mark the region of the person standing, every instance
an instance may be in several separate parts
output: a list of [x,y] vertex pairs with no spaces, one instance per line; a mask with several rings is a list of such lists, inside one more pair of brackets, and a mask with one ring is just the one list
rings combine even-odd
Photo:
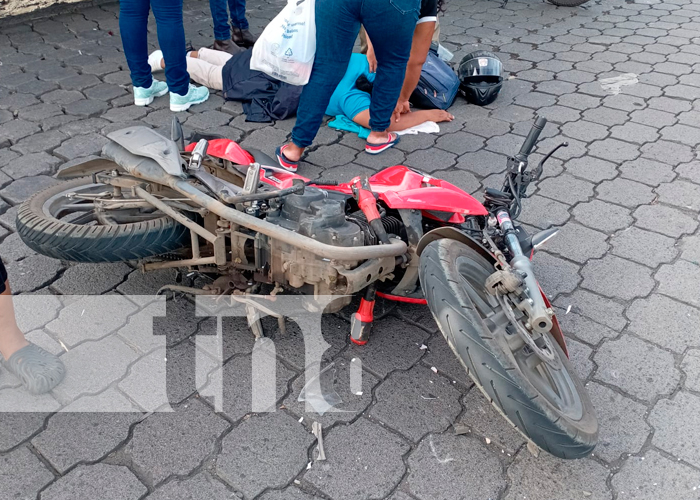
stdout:
[[388,131],[394,113],[399,113],[397,106],[411,49],[413,35],[422,5],[422,0],[374,0],[370,2],[362,0],[316,0],[316,54],[310,78],[302,93],[295,126],[292,132],[292,141],[277,148],[276,155],[280,165],[290,171],[295,171],[305,148],[311,145],[318,131],[332,94],[345,74],[361,24],[364,26],[373,44],[378,63],[371,100],[369,125],[371,129],[365,148],[368,153],[377,154],[399,143],[399,135]]
[[[255,43],[257,38],[249,32],[249,24],[245,16],[246,4],[246,0],[209,0],[214,26],[215,42],[210,48],[234,54],[240,51],[236,46],[244,48],[252,47]],[[229,26],[229,11],[230,13],[230,29]]]
[[[125,56],[130,70],[134,93],[134,103],[138,106],[145,106],[151,104],[155,98],[170,92],[170,110],[176,112],[187,110],[190,106],[207,101],[210,91],[205,87],[197,87],[191,84],[185,61],[186,49],[183,22],[183,0],[121,0],[120,7],[119,23]],[[149,11],[152,7],[156,21],[158,41],[167,64],[166,83],[153,79],[148,58],[147,28]]]

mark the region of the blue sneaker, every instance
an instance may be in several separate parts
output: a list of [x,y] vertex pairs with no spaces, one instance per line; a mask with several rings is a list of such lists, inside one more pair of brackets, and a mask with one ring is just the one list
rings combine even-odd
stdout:
[[177,112],[188,110],[191,105],[203,103],[209,98],[209,89],[203,86],[198,88],[190,83],[187,95],[182,96],[173,92],[170,92],[170,111]]
[[138,106],[146,106],[152,103],[155,97],[159,97],[165,95],[168,91],[167,83],[153,79],[152,84],[149,88],[138,87],[134,86],[134,103]]

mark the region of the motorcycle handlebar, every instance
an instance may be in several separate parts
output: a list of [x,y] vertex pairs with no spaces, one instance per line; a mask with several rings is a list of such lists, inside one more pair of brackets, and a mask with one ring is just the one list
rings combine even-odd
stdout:
[[532,151],[537,142],[540,135],[547,122],[547,119],[543,117],[538,117],[532,127],[522,146],[518,155],[526,159]]

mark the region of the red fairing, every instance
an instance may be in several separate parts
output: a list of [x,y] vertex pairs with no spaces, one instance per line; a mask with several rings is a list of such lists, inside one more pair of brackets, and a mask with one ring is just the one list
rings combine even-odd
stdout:
[[[210,140],[208,144],[207,154],[214,157],[225,159],[240,165],[249,165],[255,161],[253,156],[242,148],[233,140],[223,138]],[[196,143],[191,143],[184,149],[189,152],[192,151],[196,145]]]
[[[424,215],[429,218],[437,218],[428,212],[444,212],[453,214],[447,222],[454,223],[464,223],[464,215],[487,215],[488,213],[481,203],[465,192],[449,182],[419,173],[405,166],[396,165],[383,170],[369,178],[370,187],[388,207],[394,209],[414,209],[424,211]],[[208,155],[229,160],[240,165],[249,165],[255,161],[254,157],[230,139],[214,139],[209,142]],[[265,175],[261,180],[278,189],[283,189],[291,186],[294,179],[309,180],[305,177],[275,169],[265,169]],[[334,186],[321,186],[322,189],[337,191],[351,195],[354,180]],[[186,151],[192,151],[196,144],[192,143],[186,147]]]
[[[368,178],[372,191],[379,194],[381,200],[385,202],[388,207],[395,209],[415,209],[425,211],[434,211],[447,212],[455,214],[449,221],[456,223],[464,222],[464,215],[487,215],[488,213],[481,203],[471,196],[449,182],[418,173],[405,166],[392,166]],[[350,192],[351,183],[341,184],[336,189],[345,192]]]

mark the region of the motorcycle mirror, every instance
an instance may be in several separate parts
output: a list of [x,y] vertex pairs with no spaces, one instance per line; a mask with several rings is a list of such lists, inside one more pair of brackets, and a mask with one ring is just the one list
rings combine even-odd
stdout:
[[546,230],[541,231],[532,236],[531,243],[532,241],[532,246],[533,250],[537,250],[541,246],[547,241],[556,235],[560,228],[551,228]]

